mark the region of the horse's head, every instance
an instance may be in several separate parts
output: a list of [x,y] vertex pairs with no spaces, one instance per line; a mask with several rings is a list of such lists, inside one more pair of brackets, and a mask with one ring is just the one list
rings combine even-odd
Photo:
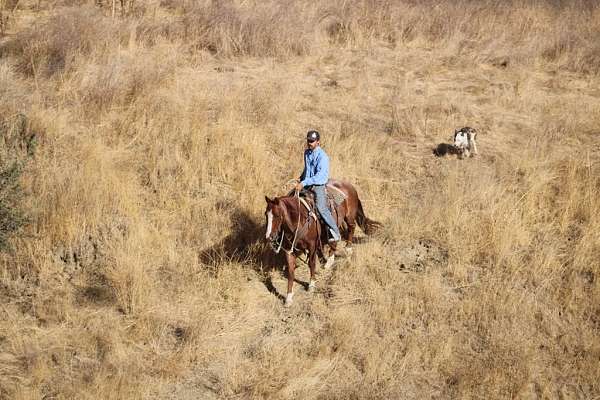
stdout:
[[285,212],[284,208],[284,204],[277,199],[279,198],[271,199],[265,196],[265,199],[267,203],[265,214],[267,226],[265,237],[267,239],[273,241],[277,240],[277,236],[278,237],[283,225]]

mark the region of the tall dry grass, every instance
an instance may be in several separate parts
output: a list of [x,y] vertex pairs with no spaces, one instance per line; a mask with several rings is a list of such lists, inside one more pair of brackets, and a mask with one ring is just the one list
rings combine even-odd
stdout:
[[[13,251],[0,254],[0,398],[330,398],[593,398],[599,396],[600,252],[598,133],[600,106],[598,83],[600,12],[594,2],[399,1],[317,2],[192,1],[133,2],[121,14],[103,4],[21,2],[12,13],[0,44],[0,118],[5,121],[22,112],[40,144],[20,183],[27,191],[22,205],[32,221],[22,236],[11,241]],[[379,235],[357,244],[354,256],[341,258],[335,270],[318,274],[318,292],[311,297],[297,284],[296,306],[285,311],[278,296],[285,291],[280,259],[262,242],[264,197],[285,193],[284,183],[301,169],[302,138],[308,128],[320,128],[334,175],[355,183],[368,215],[385,223]],[[465,124],[479,129],[481,157],[461,161],[433,156],[430,149]],[[300,268],[299,280],[307,280],[307,268]]]

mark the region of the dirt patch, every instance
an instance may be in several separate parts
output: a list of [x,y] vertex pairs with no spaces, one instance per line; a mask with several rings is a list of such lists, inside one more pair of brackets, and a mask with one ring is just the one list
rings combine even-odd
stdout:
[[395,258],[399,269],[406,272],[424,272],[428,269],[438,267],[446,263],[448,258],[448,252],[435,243],[425,240],[419,240],[407,246],[398,248],[394,253]]

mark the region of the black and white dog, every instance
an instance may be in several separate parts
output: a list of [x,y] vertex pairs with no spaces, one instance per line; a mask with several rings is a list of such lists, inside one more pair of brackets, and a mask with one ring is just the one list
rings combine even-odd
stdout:
[[479,154],[478,153],[475,138],[476,140],[477,132],[475,129],[468,127],[464,127],[460,129],[455,131],[454,136],[454,144],[459,150],[459,158],[467,157]]

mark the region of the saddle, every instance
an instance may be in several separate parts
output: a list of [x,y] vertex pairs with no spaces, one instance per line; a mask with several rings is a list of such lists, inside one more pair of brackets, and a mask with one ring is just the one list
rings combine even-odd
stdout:
[[[327,196],[327,204],[330,211],[337,221],[337,206],[341,205],[346,198],[346,194],[339,189],[328,182],[325,187]],[[311,213],[318,215],[315,203],[315,195],[312,190],[308,189],[302,189],[299,194],[302,203],[307,210]]]
[[[332,215],[339,227],[342,222],[340,214],[338,211],[338,206],[342,204],[347,197],[345,193],[333,185],[329,180],[325,186],[327,198],[327,205]],[[316,206],[315,195],[313,191],[304,187],[299,193],[299,201],[308,212],[309,217],[306,223],[309,224],[311,219],[318,223],[321,219]],[[294,189],[287,194],[292,197],[295,193]],[[306,224],[301,230],[302,232],[307,226]]]

